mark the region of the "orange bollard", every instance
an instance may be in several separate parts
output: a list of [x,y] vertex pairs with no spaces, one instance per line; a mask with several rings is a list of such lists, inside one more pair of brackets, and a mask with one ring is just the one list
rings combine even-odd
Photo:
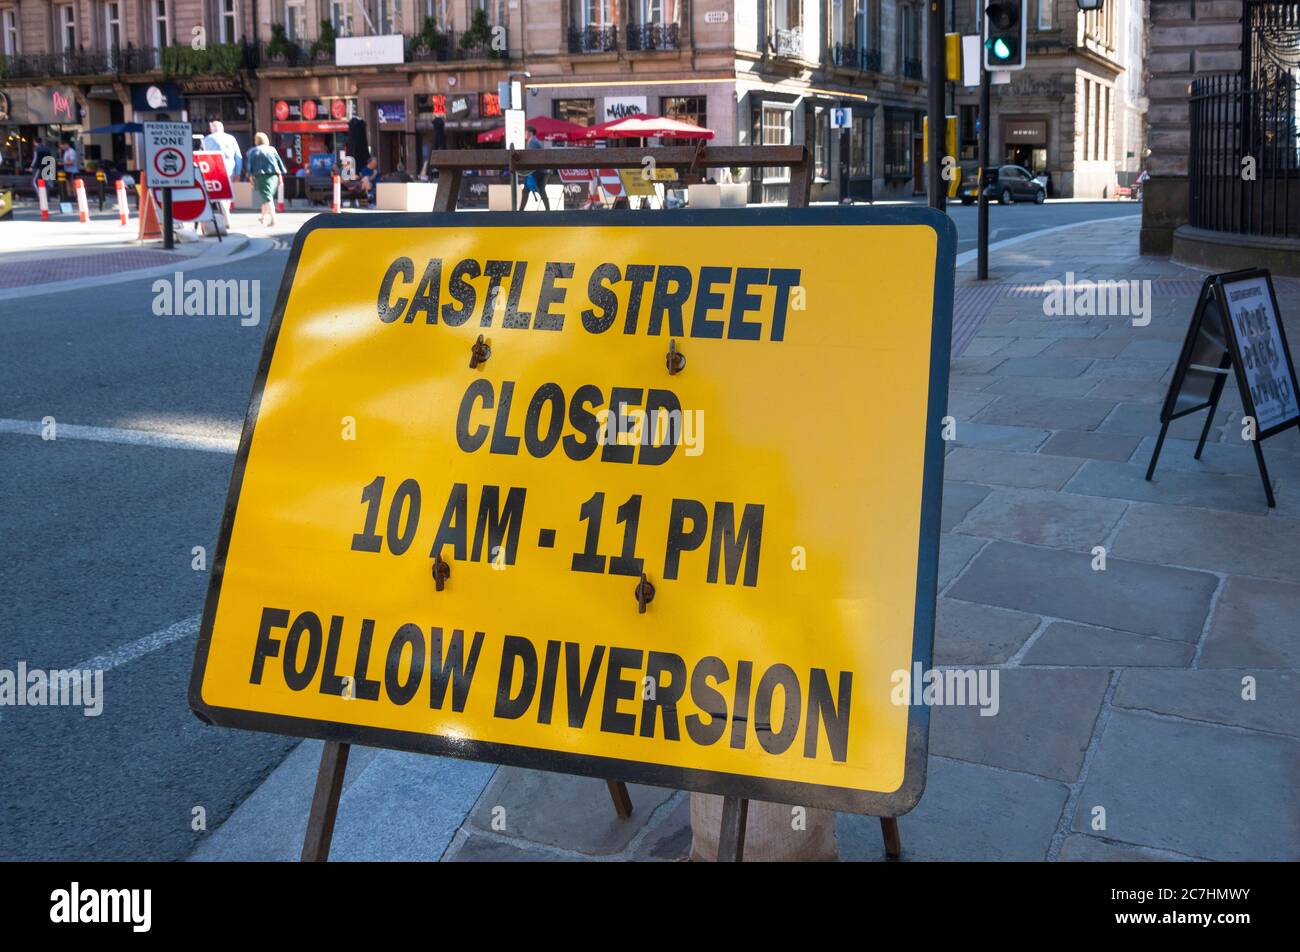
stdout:
[[119,178],[116,183],[116,193],[120,225],[124,226],[128,225],[129,213],[126,189],[123,178]]
[[43,178],[37,177],[37,185],[39,204],[42,221],[48,221],[49,217],[47,188]]
[[80,223],[88,223],[89,219],[87,199],[85,190],[84,181],[79,177],[75,179],[75,189]]
[[278,180],[277,197],[277,212],[284,212],[284,179],[281,175]]
[[332,201],[332,211],[338,214],[341,210],[341,180],[338,172],[332,173],[332,186],[333,190]]

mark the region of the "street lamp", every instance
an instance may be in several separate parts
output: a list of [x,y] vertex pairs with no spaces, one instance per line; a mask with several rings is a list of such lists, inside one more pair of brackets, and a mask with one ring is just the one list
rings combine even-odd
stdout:
[[1081,12],[1092,12],[1100,10],[1103,6],[1104,0],[1076,0],[1078,8]]

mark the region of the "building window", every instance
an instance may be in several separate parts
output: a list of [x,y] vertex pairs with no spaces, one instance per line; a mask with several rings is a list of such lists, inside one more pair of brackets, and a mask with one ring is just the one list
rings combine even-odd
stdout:
[[152,33],[153,45],[157,50],[169,45],[171,38],[168,10],[166,0],[152,0],[151,5]]
[[870,116],[854,114],[850,147],[850,175],[856,178],[871,178],[873,173],[872,164],[873,151],[872,132],[873,125]]
[[553,102],[553,117],[585,127],[596,125],[595,98],[583,98],[581,99],[558,99]]
[[233,43],[237,41],[239,35],[238,22],[238,14],[235,0],[218,0],[218,9],[219,35],[221,43]]
[[402,14],[399,0],[366,0],[365,11],[369,21],[366,25],[368,32],[374,35],[393,35],[401,32],[401,20]]
[[452,5],[450,0],[424,0],[423,8],[425,16],[432,18],[439,29],[445,31],[452,27],[451,19],[453,10],[449,9]]
[[885,122],[884,165],[884,174],[886,178],[904,179],[911,178],[913,174],[913,117],[909,114],[887,113]]
[[899,7],[899,40],[900,72],[906,77],[920,80],[923,76],[923,64],[921,48],[921,23],[919,7],[912,4],[904,4]]
[[960,105],[959,110],[959,158],[965,160],[976,159],[978,155],[978,139],[979,135],[978,122],[978,105]]
[[[703,96],[682,96],[678,97],[661,97],[660,108],[660,115],[701,127],[707,128],[707,99]],[[662,144],[693,144],[695,140],[681,140],[664,138]]]
[[504,26],[508,24],[505,0],[474,0],[474,10],[482,10],[486,13],[489,24],[495,26]]
[[330,22],[338,36],[352,36],[352,25],[354,0],[331,0],[330,7]]
[[[761,116],[761,145],[790,145],[793,141],[793,109],[770,105],[763,105]],[[790,168],[784,167],[765,167],[763,171],[763,184],[781,184],[790,182]]]
[[1040,31],[1047,31],[1053,29],[1053,9],[1055,0],[1037,0],[1037,29]]
[[571,25],[580,28],[604,29],[617,26],[619,21],[618,13],[620,4],[617,0],[573,0],[571,7]]
[[77,46],[76,19],[75,7],[71,5],[58,7],[58,22],[61,52],[74,52]]
[[4,54],[9,56],[16,55],[19,51],[19,37],[17,23],[17,11],[12,8],[5,8],[0,14],[0,30],[3,34],[2,39]]
[[305,0],[286,0],[285,6],[284,23],[286,36],[291,42],[300,43],[305,40]]

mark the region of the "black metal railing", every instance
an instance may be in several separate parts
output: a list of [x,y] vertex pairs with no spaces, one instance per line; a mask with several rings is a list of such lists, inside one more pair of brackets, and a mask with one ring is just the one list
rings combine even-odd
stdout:
[[803,35],[800,29],[778,29],[769,35],[768,40],[769,48],[773,55],[780,57],[791,57],[795,58],[803,56]]
[[879,49],[869,49],[846,44],[836,44],[830,47],[829,55],[831,64],[836,67],[858,70],[864,72],[881,72],[881,54]]
[[41,78],[59,76],[101,76],[149,73],[161,70],[163,63],[162,52],[155,47],[128,47],[109,50],[78,50],[59,53],[21,53],[0,57],[0,78]]
[[678,50],[681,45],[679,24],[631,24],[626,29],[626,46],[629,51],[645,51]]
[[902,72],[904,77],[918,80],[923,78],[923,71],[922,60],[911,58],[904,58]]
[[1223,232],[1300,239],[1300,117],[1297,106],[1300,91],[1300,69],[1280,75],[1274,85],[1262,88],[1246,85],[1238,73],[1204,77],[1193,81],[1190,103],[1189,194],[1189,221],[1193,226]]
[[568,35],[568,49],[570,54],[584,54],[608,52],[616,52],[618,48],[618,26],[603,27],[589,26],[582,28],[570,28]]

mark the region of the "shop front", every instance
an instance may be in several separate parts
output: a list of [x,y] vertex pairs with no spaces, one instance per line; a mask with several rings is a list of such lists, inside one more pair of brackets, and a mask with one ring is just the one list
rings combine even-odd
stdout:
[[42,138],[49,149],[56,150],[60,140],[64,138],[76,139],[83,131],[83,110],[75,88],[67,86],[16,86],[0,88],[0,174],[25,174],[31,163],[37,137]]
[[301,178],[311,175],[329,175],[333,169],[340,150],[349,148],[349,121],[357,117],[357,100],[355,96],[323,96],[296,98],[276,98],[271,101],[271,141],[286,165],[290,178]]
[[1032,175],[1046,174],[1049,168],[1048,145],[1048,121],[1044,119],[1007,119],[1001,121],[1003,144],[1002,155],[1004,163],[1022,166],[1030,171]]
[[241,152],[246,153],[252,147],[255,130],[252,96],[245,90],[238,77],[212,76],[177,80],[184,102],[185,110],[196,134],[208,135],[208,124],[214,120],[222,122],[225,132],[233,136],[240,145]]

